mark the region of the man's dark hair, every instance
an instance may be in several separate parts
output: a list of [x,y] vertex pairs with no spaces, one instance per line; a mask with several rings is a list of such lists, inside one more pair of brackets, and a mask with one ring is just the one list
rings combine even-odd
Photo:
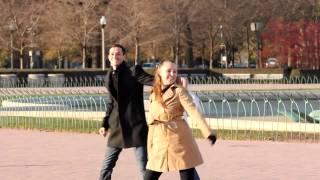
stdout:
[[121,48],[123,55],[127,54],[126,53],[126,49],[124,48],[125,47],[119,44],[113,44],[110,49],[113,48],[118,47],[116,48]]

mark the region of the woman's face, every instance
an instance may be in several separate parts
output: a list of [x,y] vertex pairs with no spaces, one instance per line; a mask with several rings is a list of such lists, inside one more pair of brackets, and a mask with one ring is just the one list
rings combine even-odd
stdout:
[[176,64],[172,63],[173,62],[166,61],[160,66],[159,70],[159,74],[161,78],[163,86],[164,85],[169,85],[174,83],[175,81],[176,83],[177,73],[177,68]]

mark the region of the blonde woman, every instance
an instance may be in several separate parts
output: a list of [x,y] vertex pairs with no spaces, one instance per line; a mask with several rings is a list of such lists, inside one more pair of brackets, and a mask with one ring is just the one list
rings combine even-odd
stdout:
[[186,111],[189,115],[197,124],[205,138],[210,140],[212,145],[216,142],[216,136],[211,131],[204,118],[193,103],[192,98],[188,93],[186,89],[177,84],[177,65],[170,61],[164,61],[159,66],[155,74],[155,81],[153,87],[153,91],[150,96],[150,103],[148,121],[149,129],[147,147],[148,145],[148,155],[147,170],[144,179],[147,180],[157,180],[163,172],[174,171],[179,171],[181,180],[195,180],[195,166],[202,164],[203,160],[197,145],[192,135],[191,130],[186,122],[183,118],[183,113]]

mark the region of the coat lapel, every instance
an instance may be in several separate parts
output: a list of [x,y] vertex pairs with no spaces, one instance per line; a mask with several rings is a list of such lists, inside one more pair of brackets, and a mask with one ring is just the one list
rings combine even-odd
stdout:
[[114,95],[112,88],[113,86],[112,82],[113,84],[112,77],[112,71],[109,71],[106,76],[106,87],[108,91],[114,99],[115,100],[117,101],[117,97],[115,97],[115,93]]
[[177,87],[175,84],[173,85],[164,93],[162,97],[164,102],[170,101],[173,97],[174,99],[175,93],[175,88]]
[[110,92],[112,80],[111,79],[111,71],[108,71],[108,72],[105,79],[107,90]]

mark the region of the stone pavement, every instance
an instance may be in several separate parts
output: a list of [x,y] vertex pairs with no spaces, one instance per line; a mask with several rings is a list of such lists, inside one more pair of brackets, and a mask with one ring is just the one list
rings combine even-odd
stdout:
[[[0,129],[0,180],[57,180],[97,180],[106,144],[106,140],[96,134],[85,134],[53,132],[43,132],[34,130],[20,130]],[[210,146],[206,140],[196,140],[199,146],[206,163],[197,168],[202,180],[297,180],[316,180],[320,179],[320,145],[315,143],[300,143],[268,142],[246,141],[232,141],[218,140],[216,146]],[[114,180],[138,180],[139,176],[132,148],[123,151],[118,162],[113,174]],[[179,180],[178,172],[163,174],[159,180]]]

